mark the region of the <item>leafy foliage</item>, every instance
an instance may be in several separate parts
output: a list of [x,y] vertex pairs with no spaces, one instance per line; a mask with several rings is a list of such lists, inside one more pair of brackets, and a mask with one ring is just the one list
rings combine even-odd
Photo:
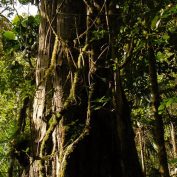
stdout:
[[[23,100],[27,97],[33,98],[35,80],[34,75],[35,60],[37,48],[38,32],[39,20],[40,22],[39,16],[34,17],[32,16],[16,16],[11,22],[4,17],[5,16],[0,16],[1,23],[0,38],[0,102],[0,133],[1,131],[0,140],[0,161],[1,165],[0,170],[0,175],[2,172],[2,176],[7,176],[8,170],[10,164],[12,148],[15,148],[14,141],[19,136],[19,141],[21,136],[22,135],[16,135],[16,132],[18,132],[21,107],[23,107]],[[24,134],[26,134],[29,138],[29,133],[30,123],[29,119],[23,121],[25,121],[26,126]],[[20,173],[18,161],[15,161],[16,165],[16,173]],[[27,113],[28,118],[31,113]]]
[[31,2],[30,0],[19,0],[20,3],[24,5],[25,5]]
[[[145,158],[145,163],[148,169],[147,176],[152,176],[156,174],[158,166],[156,144],[152,135],[152,128],[155,124],[152,115],[150,99],[151,99],[148,68],[148,44],[152,44],[156,60],[159,88],[161,96],[161,103],[158,109],[159,113],[163,116],[165,125],[165,134],[166,144],[170,152],[172,151],[172,145],[170,140],[171,136],[169,130],[170,122],[177,124],[176,117],[177,112],[176,109],[177,102],[176,91],[177,86],[176,82],[177,72],[177,47],[176,43],[177,39],[177,6],[175,1],[166,0],[162,1],[153,0],[145,1],[141,1],[135,0],[134,2],[128,0],[124,1],[117,1],[117,8],[119,13],[117,18],[118,28],[118,35],[114,36],[116,40],[114,47],[116,51],[116,61],[107,62],[107,67],[115,71],[118,65],[123,66],[121,70],[121,75],[123,79],[123,87],[126,93],[132,112],[132,120],[135,130],[143,129],[144,134]],[[9,154],[10,150],[9,144],[13,139],[14,134],[17,130],[18,119],[22,102],[26,96],[32,96],[34,92],[34,81],[35,59],[37,52],[38,28],[40,20],[40,16],[16,16],[10,23],[5,17],[0,16],[0,70],[0,131],[3,132],[0,136],[0,157],[1,171],[7,171]],[[92,40],[91,42],[108,38],[110,31],[104,29],[101,25],[99,19],[95,22],[99,29],[91,32]],[[110,97],[103,95],[94,101],[92,105],[94,110],[107,109],[107,105],[111,102]],[[169,165],[174,168],[176,164],[176,160],[171,153],[168,153]],[[21,0],[21,4],[28,4],[29,0]],[[1,1],[0,8],[4,4],[11,3],[7,1]],[[140,153],[141,150],[138,139],[136,141]],[[74,122],[73,130],[74,132],[76,127]],[[102,77],[103,82],[106,82]]]

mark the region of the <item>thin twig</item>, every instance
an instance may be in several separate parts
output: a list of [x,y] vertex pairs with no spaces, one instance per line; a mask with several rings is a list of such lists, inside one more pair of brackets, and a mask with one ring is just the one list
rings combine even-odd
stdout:
[[[80,38],[87,34],[88,31],[93,27],[99,16],[99,15],[102,11],[106,3],[106,1],[105,1],[100,10],[98,13],[98,14],[95,18],[92,23],[87,29],[88,30],[86,30],[75,39],[72,41],[76,41],[75,40]],[[89,3],[85,0],[83,1],[86,3]]]

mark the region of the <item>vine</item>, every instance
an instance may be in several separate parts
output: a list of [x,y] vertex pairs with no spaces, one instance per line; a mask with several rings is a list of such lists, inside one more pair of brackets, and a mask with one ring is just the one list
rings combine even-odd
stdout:
[[56,57],[58,52],[59,44],[59,39],[57,35],[55,35],[55,40],[53,50],[50,64],[49,68],[45,71],[45,74],[42,80],[41,82],[40,80],[40,82],[37,87],[38,87],[44,82],[45,82],[55,69],[56,67]]
[[67,159],[68,159],[70,154],[73,152],[76,147],[85,137],[89,135],[90,127],[91,110],[91,99],[93,92],[94,88],[93,90],[93,85],[91,85],[90,88],[88,100],[87,115],[85,126],[82,132],[79,136],[78,138],[77,138],[69,145],[64,149],[60,160],[61,161],[60,168],[60,173],[59,177],[63,177],[65,176],[65,172],[67,164]]
[[[73,104],[76,100],[76,93],[77,85],[79,81],[79,76],[82,66],[84,66],[84,60],[83,55],[86,51],[88,47],[88,44],[86,44],[81,50],[79,56],[78,55],[77,69],[74,75],[74,79],[70,90],[70,93],[64,104],[64,106],[62,110],[58,113],[53,115],[49,121],[50,122],[51,122],[47,131],[42,141],[40,149],[40,160],[41,158],[39,165],[40,163],[40,176],[44,176],[44,165],[43,163],[44,159],[49,158],[53,155],[52,154],[48,156],[44,156],[45,148],[47,142],[51,136],[55,128],[58,124],[58,123],[62,118],[66,112],[72,108]],[[59,40],[58,41],[58,37],[56,34],[55,42],[52,54],[51,63],[50,67],[47,70],[44,77],[44,81],[46,80],[55,68],[56,62],[56,58]],[[78,138],[72,143],[68,146],[64,152],[65,155],[62,156],[65,158],[71,153],[73,148],[75,145],[76,144],[87,135],[88,131],[88,127],[86,128],[84,128],[84,130]]]

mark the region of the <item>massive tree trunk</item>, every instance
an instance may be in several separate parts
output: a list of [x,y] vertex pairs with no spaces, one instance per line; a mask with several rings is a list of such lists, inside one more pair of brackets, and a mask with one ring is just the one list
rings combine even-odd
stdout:
[[[121,83],[120,76],[117,75],[119,71],[114,72],[111,66],[112,62],[111,56],[112,54],[110,39],[110,30],[116,30],[108,22],[109,10],[116,7],[116,3],[101,1],[92,3],[86,0],[79,0],[75,1],[71,0],[55,0],[51,3],[45,0],[42,0],[40,5],[41,19],[39,43],[39,54],[37,62],[36,77],[36,83],[37,87],[33,109],[34,142],[30,166],[29,176],[34,177],[38,176],[67,177],[134,177],[132,176],[141,177],[142,175],[137,156],[134,140],[133,130],[131,126],[130,113],[127,102]],[[107,31],[105,34],[99,31]],[[112,86],[113,82],[117,85]]]
[[167,156],[164,138],[164,129],[162,117],[158,112],[158,108],[160,104],[160,97],[158,84],[157,80],[156,61],[156,60],[153,48],[150,43],[149,45],[148,52],[149,58],[148,56],[149,64],[149,72],[151,88],[151,96],[152,102],[151,100],[152,108],[152,112],[155,124],[153,128],[153,132],[155,141],[157,145],[158,156],[159,162],[159,171],[162,177],[169,177],[169,171],[168,167]]

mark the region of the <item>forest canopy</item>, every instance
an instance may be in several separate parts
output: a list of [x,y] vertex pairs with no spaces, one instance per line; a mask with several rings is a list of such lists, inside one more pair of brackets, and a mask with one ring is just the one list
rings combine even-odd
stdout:
[[172,177],[177,175],[177,149],[176,145],[177,113],[177,8],[177,1],[167,0],[145,0],[139,1],[123,0],[79,0],[75,1],[59,0],[47,1],[19,0],[18,3],[30,7],[33,3],[40,11],[34,16],[27,12],[20,15],[15,5],[18,1],[2,0],[0,4],[0,177],[13,177],[17,176],[26,177],[131,177]]

